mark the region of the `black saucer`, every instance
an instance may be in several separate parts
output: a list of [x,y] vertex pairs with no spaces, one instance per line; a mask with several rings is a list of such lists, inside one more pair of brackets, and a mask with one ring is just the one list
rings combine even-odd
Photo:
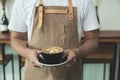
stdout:
[[43,59],[41,59],[39,58],[38,60],[42,65],[47,66],[57,66],[62,65],[66,63],[67,63],[68,60],[67,57],[65,57],[60,60],[58,61],[60,62],[54,63],[49,63]]

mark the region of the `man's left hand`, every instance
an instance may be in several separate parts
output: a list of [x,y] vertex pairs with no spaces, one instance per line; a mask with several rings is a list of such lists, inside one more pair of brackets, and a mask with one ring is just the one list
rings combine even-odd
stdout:
[[65,49],[64,51],[66,57],[67,55],[68,61],[66,64],[67,67],[69,67],[73,65],[76,61],[76,53],[71,49]]

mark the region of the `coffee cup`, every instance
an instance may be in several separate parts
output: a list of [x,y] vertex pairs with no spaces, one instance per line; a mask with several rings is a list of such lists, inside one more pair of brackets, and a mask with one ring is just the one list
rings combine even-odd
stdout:
[[41,52],[42,50],[42,52],[40,53],[43,57],[45,59],[41,60],[43,63],[50,64],[54,64],[59,63],[62,58],[64,54],[63,49],[61,47],[57,47],[53,46],[54,47],[48,47],[42,48]]

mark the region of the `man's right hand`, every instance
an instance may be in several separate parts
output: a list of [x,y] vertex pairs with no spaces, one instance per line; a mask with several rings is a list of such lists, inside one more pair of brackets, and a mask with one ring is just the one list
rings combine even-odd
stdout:
[[39,63],[41,62],[39,62],[37,57],[40,56],[38,57],[43,59],[42,55],[39,54],[41,51],[34,49],[30,49],[30,50],[27,56],[26,57],[33,65],[35,67],[40,67],[40,68],[44,66],[41,64]]

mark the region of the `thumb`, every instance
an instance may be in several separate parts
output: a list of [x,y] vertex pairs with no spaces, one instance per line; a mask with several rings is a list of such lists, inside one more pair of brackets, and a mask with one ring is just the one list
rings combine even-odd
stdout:
[[41,53],[43,51],[35,49],[34,49],[36,53]]
[[38,54],[40,58],[44,59],[45,58],[41,55],[43,54],[38,53],[40,54]]

